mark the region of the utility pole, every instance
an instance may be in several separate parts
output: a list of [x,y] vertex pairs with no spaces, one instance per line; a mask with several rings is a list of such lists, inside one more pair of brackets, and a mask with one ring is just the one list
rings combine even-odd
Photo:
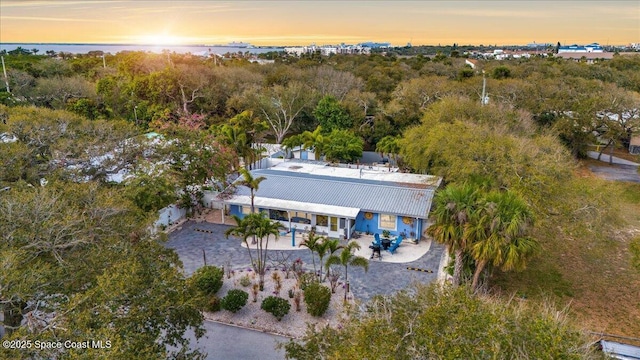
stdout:
[[488,104],[488,97],[486,94],[486,79],[485,72],[484,70],[482,71],[483,75],[483,83],[481,99],[481,105],[483,106],[487,104]]
[[5,82],[7,92],[10,93],[10,88],[9,86],[7,74],[4,61],[4,57],[2,56],[0,56],[0,58],[2,65]]
[[102,56],[103,64],[103,68],[106,68],[106,64],[105,55],[104,52]]

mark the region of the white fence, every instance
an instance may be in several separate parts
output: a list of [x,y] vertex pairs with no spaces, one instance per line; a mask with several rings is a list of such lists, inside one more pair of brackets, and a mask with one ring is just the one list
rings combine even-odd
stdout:
[[175,205],[169,205],[159,211],[159,219],[156,221],[155,226],[158,227],[164,226],[168,226],[182,219],[186,216],[186,209],[179,208]]

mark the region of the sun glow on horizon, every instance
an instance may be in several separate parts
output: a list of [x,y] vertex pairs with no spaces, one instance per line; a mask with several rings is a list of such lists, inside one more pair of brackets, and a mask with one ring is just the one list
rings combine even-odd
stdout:
[[161,33],[157,34],[149,34],[136,36],[132,37],[132,40],[137,43],[148,45],[159,45],[157,46],[166,45],[182,45],[189,44],[189,39],[184,37],[172,35],[165,33]]

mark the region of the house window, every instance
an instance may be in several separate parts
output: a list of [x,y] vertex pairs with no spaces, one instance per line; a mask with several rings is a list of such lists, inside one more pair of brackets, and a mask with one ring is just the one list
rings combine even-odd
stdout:
[[249,206],[242,206],[242,214],[245,214],[246,215],[251,213],[251,207]]
[[328,217],[325,215],[316,215],[316,225],[319,226],[327,226],[328,224]]
[[294,212],[296,213],[292,213],[292,216],[291,221],[297,223],[307,224],[311,224],[311,214],[303,212]]
[[392,230],[396,230],[396,216],[394,215],[384,214],[380,214],[379,219],[379,228],[381,229]]
[[288,221],[288,215],[286,211],[285,211],[270,209],[269,212],[269,218],[273,220]]

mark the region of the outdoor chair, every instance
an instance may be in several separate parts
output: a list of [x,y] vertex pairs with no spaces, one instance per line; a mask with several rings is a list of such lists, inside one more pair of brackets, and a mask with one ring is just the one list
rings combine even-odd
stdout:
[[377,232],[374,236],[374,240],[375,239],[372,243],[373,246],[377,246],[380,247],[382,246],[380,237],[378,233]]
[[393,242],[391,246],[388,250],[393,255],[402,242],[403,238],[399,236],[396,240],[397,241]]

